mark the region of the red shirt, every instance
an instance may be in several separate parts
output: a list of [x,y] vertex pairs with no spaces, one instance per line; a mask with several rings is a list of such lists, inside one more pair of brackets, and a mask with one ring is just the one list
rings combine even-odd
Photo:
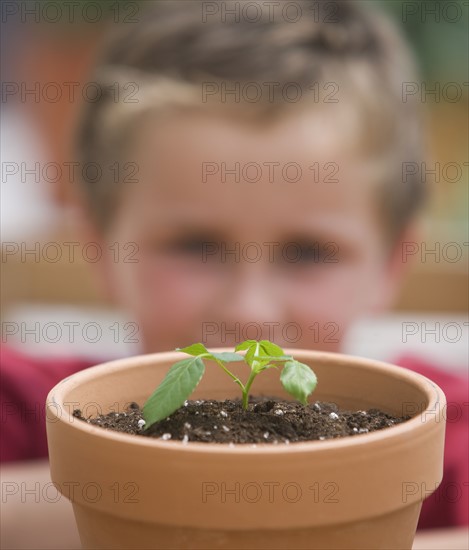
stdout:
[[[4,347],[1,352],[1,426],[2,440],[0,462],[7,462],[43,458],[48,456],[45,423],[45,402],[48,392],[62,379],[74,373],[89,367],[92,363],[88,361],[34,359]],[[440,487],[428,498],[424,501],[418,527],[423,528],[438,528],[468,525],[469,521],[469,464],[468,447],[469,419],[468,378],[440,370],[414,358],[404,357],[397,364],[426,376],[442,388],[447,398],[444,475]]]
[[2,347],[0,359],[1,444],[0,449],[0,462],[7,462],[43,458],[48,456],[45,415],[45,404],[48,393],[58,382],[70,375],[93,365],[90,361],[46,359],[40,359],[29,357],[7,347]]
[[397,364],[427,377],[437,384],[446,395],[447,405],[442,414],[446,420],[446,430],[443,479],[438,489],[424,501],[418,525],[419,528],[438,528],[460,526],[464,526],[469,524],[469,386],[469,377],[447,372],[430,365],[414,357],[402,357]]

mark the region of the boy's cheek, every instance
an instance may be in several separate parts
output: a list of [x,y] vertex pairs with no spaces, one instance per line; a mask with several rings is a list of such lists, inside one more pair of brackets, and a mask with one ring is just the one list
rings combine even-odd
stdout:
[[198,318],[204,310],[207,302],[215,294],[220,283],[219,276],[207,269],[202,273],[196,269],[192,269],[190,264],[162,260],[157,262],[143,262],[134,268],[135,272],[130,283],[135,289],[128,294],[135,300],[130,306],[133,312],[141,316],[154,327],[173,323],[181,328],[186,323]]
[[114,274],[118,305],[126,311],[128,317],[139,325],[140,342],[144,352],[156,352],[180,347],[184,342],[191,343],[194,336],[200,341],[199,321],[207,296],[210,296],[210,278],[194,277],[190,270],[163,263],[156,266],[153,261],[142,261],[135,264],[116,266]]
[[[149,257],[136,263],[116,266],[116,284],[120,303],[139,324],[144,337],[145,351],[156,351],[178,347],[183,342],[201,341],[204,324],[210,321],[224,322],[219,313],[223,310],[219,297],[226,296],[225,288],[227,272],[218,266],[171,259]],[[340,343],[351,323],[368,309],[368,298],[377,275],[369,264],[348,265],[340,264],[299,276],[293,272],[284,276],[275,299],[282,304],[281,315],[267,322],[275,323],[272,334],[263,337],[270,336],[281,345],[336,351],[340,349]],[[274,278],[274,274],[267,272],[265,276]],[[249,319],[253,324],[259,320]]]
[[348,268],[337,267],[334,271],[330,271],[309,284],[305,281],[292,287],[290,291],[290,316],[301,325],[303,337],[302,342],[306,347],[315,347],[319,349],[339,349],[341,341],[345,336],[350,327],[356,320],[370,311],[373,304],[373,297],[379,288],[380,274],[370,266],[362,265]]

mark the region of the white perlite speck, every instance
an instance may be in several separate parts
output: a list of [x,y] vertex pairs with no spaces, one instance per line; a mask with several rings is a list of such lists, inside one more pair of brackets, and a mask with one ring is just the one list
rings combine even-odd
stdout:
[[187,434],[183,436],[182,442],[183,444],[187,444],[189,440],[189,438]]
[[267,430],[265,433],[264,431],[263,438],[266,439],[269,437],[269,433]]
[[277,416],[281,416],[284,415],[284,411],[280,409],[278,409],[274,411],[274,414],[279,415]]
[[331,412],[329,415],[330,418],[334,420],[336,420],[340,417],[335,412]]
[[169,433],[164,433],[161,437],[161,439],[166,440],[167,440],[171,439],[172,435]]
[[144,419],[139,419],[137,424],[140,429],[144,427],[146,423]]
[[191,424],[187,422],[184,423],[184,428],[189,430],[190,429],[192,428]]
[[223,424],[222,429],[226,432],[230,431],[230,428],[224,425]]
[[225,412],[227,411],[221,410],[220,413],[221,416],[226,418],[227,416],[228,418],[228,414]]

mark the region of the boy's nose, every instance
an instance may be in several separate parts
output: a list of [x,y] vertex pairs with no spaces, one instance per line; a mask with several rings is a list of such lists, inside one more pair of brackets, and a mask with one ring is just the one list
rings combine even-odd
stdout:
[[237,323],[239,327],[239,340],[250,339],[272,339],[273,326],[283,321],[284,313],[281,297],[275,291],[274,282],[263,265],[259,264],[239,264],[228,274],[224,287],[224,294],[218,305],[217,317],[228,327],[233,330],[233,342],[226,341],[226,345],[235,344],[237,335],[235,329]]

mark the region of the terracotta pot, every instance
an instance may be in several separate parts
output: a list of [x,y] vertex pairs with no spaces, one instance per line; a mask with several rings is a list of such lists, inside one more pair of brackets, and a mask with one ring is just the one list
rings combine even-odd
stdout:
[[[181,354],[173,352],[124,359],[87,369],[64,380],[51,391],[47,400],[47,429],[52,479],[59,490],[72,502],[83,547],[89,549],[117,548],[160,549],[243,549],[317,548],[326,549],[411,549],[422,501],[442,481],[445,396],[439,387],[423,376],[385,363],[343,355],[299,350],[287,351],[313,368],[318,376],[318,385],[312,399],[335,402],[340,406],[357,410],[378,407],[392,414],[415,414],[410,421],[381,431],[334,440],[292,444],[238,445],[191,443],[157,440],[105,430],[80,421],[71,415],[74,408],[80,408],[86,416],[121,410],[132,400],[142,404]],[[238,387],[214,364],[209,366],[193,397],[223,399],[239,396]],[[277,370],[269,369],[255,380],[251,393],[287,397],[280,384]],[[234,370],[245,379],[247,366],[232,364]]]

